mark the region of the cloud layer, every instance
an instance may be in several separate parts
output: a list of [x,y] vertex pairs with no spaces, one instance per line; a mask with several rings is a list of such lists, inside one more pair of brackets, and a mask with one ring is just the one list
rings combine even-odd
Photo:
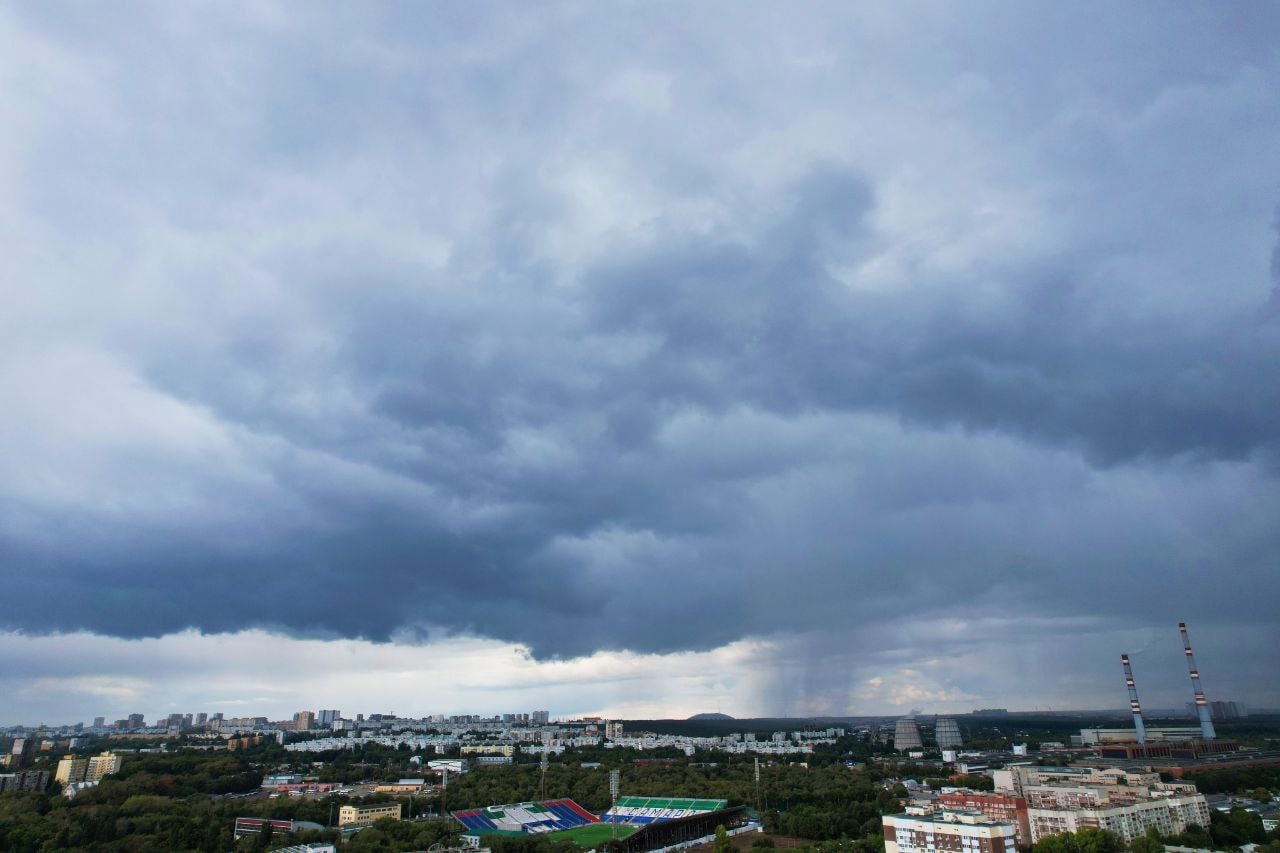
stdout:
[[[1272,6],[1165,10],[902,7],[872,9],[721,6],[539,9],[260,5],[253,10],[142,4],[123,10],[28,5],[0,12],[0,125],[12,129],[0,139],[0,296],[0,552],[9,600],[0,628],[132,638],[256,629],[315,639],[482,637],[549,659],[716,650],[769,637],[819,653],[832,642],[876,651],[908,619],[1008,616],[1048,649],[1076,635],[1078,618],[1100,634],[1191,621],[1201,630],[1275,636],[1280,504],[1280,318],[1275,314],[1280,63],[1264,35],[1280,23]],[[851,675],[834,669],[800,691],[844,702]]]

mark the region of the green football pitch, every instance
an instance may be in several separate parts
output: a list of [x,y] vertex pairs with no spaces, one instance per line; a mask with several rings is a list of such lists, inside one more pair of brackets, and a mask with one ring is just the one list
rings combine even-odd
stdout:
[[[551,833],[546,836],[553,840],[569,840],[584,848],[592,848],[612,838],[614,829],[611,825],[597,823]],[[634,832],[636,828],[631,826],[619,825],[616,829],[618,838],[624,838]]]

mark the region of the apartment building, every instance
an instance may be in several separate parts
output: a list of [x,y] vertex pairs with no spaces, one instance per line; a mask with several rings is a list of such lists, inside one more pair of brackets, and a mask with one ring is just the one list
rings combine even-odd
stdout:
[[1015,853],[1017,827],[1014,823],[992,820],[978,812],[944,810],[935,813],[925,808],[909,807],[907,813],[896,815],[886,815],[882,819],[886,853]]

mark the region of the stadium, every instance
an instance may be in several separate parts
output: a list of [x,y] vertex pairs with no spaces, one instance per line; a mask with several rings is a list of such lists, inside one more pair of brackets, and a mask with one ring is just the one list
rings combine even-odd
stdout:
[[601,822],[637,826],[666,821],[726,809],[727,800],[679,798],[664,798],[627,796],[619,798],[616,806],[600,817]]
[[746,824],[745,808],[727,809],[727,800],[666,797],[644,797],[628,796],[619,798],[615,806],[598,817],[570,799],[500,805],[451,812],[452,816],[465,827],[465,834],[481,837],[487,835],[549,835],[556,839],[569,840],[584,848],[592,848],[611,838],[625,839],[629,850],[652,849],[646,839],[659,827],[666,826],[663,837],[674,835],[691,838],[710,834],[720,822],[730,829]]

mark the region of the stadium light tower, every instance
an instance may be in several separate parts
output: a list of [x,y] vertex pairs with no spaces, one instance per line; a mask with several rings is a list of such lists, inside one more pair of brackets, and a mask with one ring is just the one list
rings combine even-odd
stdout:
[[618,818],[617,807],[617,803],[620,786],[620,772],[617,768],[610,771],[609,781],[609,785],[612,802],[612,807],[613,815],[611,821],[611,834],[612,840],[617,840],[617,822]]
[[546,801],[546,792],[545,785],[551,739],[550,732],[544,730],[542,733],[542,752],[540,761],[541,781],[541,800]]
[[760,819],[763,823],[763,811],[761,807],[760,790],[760,768],[759,759],[758,755],[754,757],[754,776],[756,799],[756,805],[757,811],[760,816]]

